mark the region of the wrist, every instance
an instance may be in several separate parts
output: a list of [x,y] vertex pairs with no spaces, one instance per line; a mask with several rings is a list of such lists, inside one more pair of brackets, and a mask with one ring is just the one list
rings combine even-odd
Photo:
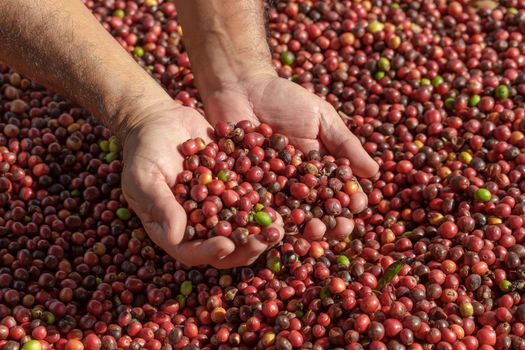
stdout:
[[271,55],[266,36],[264,21],[264,6],[261,0],[226,1],[222,0],[201,0],[183,1],[176,1],[180,21],[184,31],[183,40],[187,48],[199,93],[204,101],[208,95],[225,88],[236,87],[251,76],[258,74],[276,74],[272,66]]
[[124,145],[128,136],[132,131],[152,121],[161,111],[170,110],[174,112],[182,106],[172,99],[159,85],[139,91],[130,91],[120,96],[113,105],[108,118],[108,126],[113,133],[120,139]]
[[235,58],[229,59],[227,63],[223,64],[216,62],[206,67],[196,68],[201,65],[197,64],[195,70],[195,81],[198,88],[200,97],[205,105],[207,100],[212,96],[225,91],[236,91],[240,93],[247,93],[252,81],[258,77],[264,76],[267,77],[278,77],[277,73],[273,67],[270,59],[266,60],[262,59],[258,60],[244,60],[241,62]]

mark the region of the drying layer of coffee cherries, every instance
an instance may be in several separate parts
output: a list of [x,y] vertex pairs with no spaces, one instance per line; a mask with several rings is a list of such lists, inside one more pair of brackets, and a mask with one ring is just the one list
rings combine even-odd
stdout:
[[[525,11],[523,1],[357,0],[271,2],[267,14],[272,61],[281,77],[291,80],[330,102],[382,168],[375,178],[358,180],[370,206],[353,217],[355,227],[349,238],[316,240],[289,234],[250,267],[222,270],[206,267],[188,268],[169,257],[148,238],[136,216],[130,211],[120,189],[121,145],[88,113],[0,63],[0,350],[196,349],[435,349],[442,350],[525,349],[525,155],[525,42]],[[173,2],[153,0],[84,0],[85,4],[124,48],[182,104],[202,110]],[[249,158],[251,169],[258,165],[265,175],[275,172],[276,182],[246,181],[254,189],[232,189],[240,198],[256,192],[260,200],[249,197],[247,230],[265,229],[256,219],[257,213],[279,214],[289,232],[304,230],[310,215],[328,218],[333,207],[318,206],[293,196],[290,184],[307,184],[299,164],[337,163],[337,160],[302,154],[294,176],[265,169]],[[202,172],[204,181],[220,179],[206,152],[215,152],[215,164],[221,148],[251,149],[228,136],[243,126],[223,125],[215,147],[194,139],[183,147],[212,172]],[[180,178],[181,200],[201,211],[220,202],[192,200],[191,189],[201,174],[186,160],[191,181]],[[187,233],[187,240],[218,234],[195,214],[198,220]],[[263,136],[262,149],[275,149],[275,159],[287,160],[271,144],[265,130],[253,130]],[[234,164],[227,170],[245,180]],[[192,195],[198,200],[202,194],[199,186]]]

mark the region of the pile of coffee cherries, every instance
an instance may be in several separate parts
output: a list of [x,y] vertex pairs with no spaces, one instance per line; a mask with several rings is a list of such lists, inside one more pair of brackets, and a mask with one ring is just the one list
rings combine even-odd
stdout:
[[[520,0],[482,1],[409,0],[303,1],[271,2],[267,12],[272,61],[281,77],[292,80],[331,103],[382,168],[375,178],[358,180],[370,207],[353,216],[355,227],[349,238],[320,240],[304,236],[305,227],[316,217],[329,227],[336,216],[351,217],[353,191],[357,190],[346,162],[317,154],[303,154],[267,126],[217,124],[215,144],[193,139],[180,147],[186,159],[174,193],[190,217],[186,240],[224,234],[241,243],[246,234],[260,234],[280,217],[289,234],[250,267],[220,270],[204,266],[188,268],[168,256],[149,239],[136,216],[129,209],[120,189],[121,145],[85,111],[0,64],[0,350],[58,350],[287,349],[433,349],[444,350],[525,349],[525,29],[525,4]],[[201,108],[173,2],[158,0],[84,0],[104,26],[171,94],[187,106]]]
[[359,185],[353,178],[348,159],[335,159],[329,156],[320,157],[319,152],[313,151],[303,160],[303,153],[288,143],[287,136],[273,132],[270,126],[263,123],[255,127],[251,121],[245,120],[233,125],[222,121],[216,125],[215,132],[218,141],[207,144],[200,138],[188,140],[181,145],[181,153],[186,156],[184,163],[184,171],[178,175],[178,180],[173,192],[188,214],[189,221],[184,239],[207,238],[216,235],[230,237],[238,245],[246,244],[249,234],[262,234],[264,239],[272,243],[279,238],[278,230],[270,226],[281,214],[286,232],[304,234],[308,238],[321,239],[316,229],[302,230],[306,223],[314,217],[321,219],[328,229],[335,228],[337,216],[351,217],[351,195],[358,191]]

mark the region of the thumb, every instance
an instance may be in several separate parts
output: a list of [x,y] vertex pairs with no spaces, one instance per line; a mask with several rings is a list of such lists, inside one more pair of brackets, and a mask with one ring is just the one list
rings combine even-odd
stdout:
[[172,192],[166,182],[163,175],[159,172],[151,169],[147,165],[138,169],[135,162],[131,161],[130,168],[125,168],[123,174],[123,191],[129,204],[134,210],[141,220],[144,227],[152,239],[156,240],[161,247],[176,245],[181,242],[186,225],[186,215],[180,215],[180,210],[184,211],[177,202]]
[[176,259],[189,266],[209,264],[221,259],[231,253],[235,248],[233,242],[223,237],[218,237],[204,241],[198,240],[186,242],[182,242],[187,222],[185,211],[175,198],[164,178],[161,174],[147,173],[132,170],[130,175],[124,178],[124,187],[126,198],[141,220],[146,231],[152,240],[170,255]]
[[321,124],[320,136],[323,143],[329,152],[336,157],[343,157],[350,160],[350,165],[354,173],[361,177],[371,177],[377,173],[379,169],[378,165],[363,148],[358,138],[351,132],[332,106],[326,106],[321,112],[322,115]]

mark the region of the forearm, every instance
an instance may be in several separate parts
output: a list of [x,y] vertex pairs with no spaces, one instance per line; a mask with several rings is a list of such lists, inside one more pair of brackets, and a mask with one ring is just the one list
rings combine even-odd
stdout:
[[240,1],[228,0],[176,0],[178,15],[181,22],[184,34],[183,39],[188,50],[192,67],[201,96],[205,99],[209,93],[219,89],[224,85],[234,84],[249,75],[259,72],[275,73],[272,67],[270,51],[266,39],[264,20],[263,2],[259,0],[244,0]]
[[0,60],[33,79],[74,100],[89,110],[114,132],[122,132],[135,123],[133,116],[138,109],[146,110],[148,106],[169,97],[164,91],[105,30],[79,0],[7,0],[0,3]]

